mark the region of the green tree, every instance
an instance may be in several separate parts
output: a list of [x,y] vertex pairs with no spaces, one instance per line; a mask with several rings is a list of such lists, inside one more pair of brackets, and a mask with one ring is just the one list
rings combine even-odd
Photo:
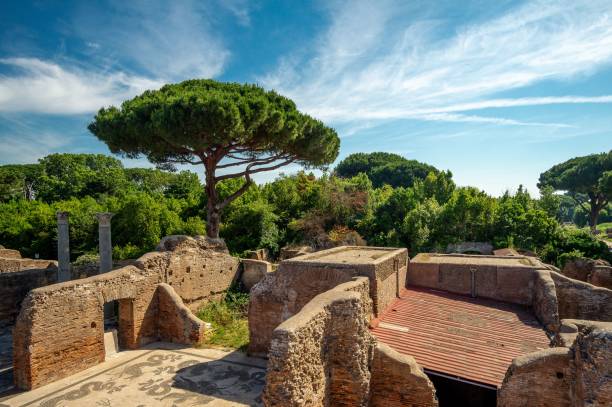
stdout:
[[101,195],[114,195],[127,188],[127,181],[123,166],[120,161],[112,157],[99,154],[51,154],[39,160],[43,171],[38,183],[38,198],[46,202],[52,202],[69,199],[75,197],[79,198],[88,196],[97,197]]
[[336,175],[345,178],[352,177],[364,172],[370,179],[374,187],[380,187],[386,184],[396,187],[411,187],[416,180],[424,180],[430,172],[438,173],[438,171],[435,167],[415,160],[409,160],[396,154],[380,152],[370,153],[371,154],[361,153],[351,154],[339,163],[335,169]]
[[[292,101],[272,91],[266,91],[257,86],[218,82],[211,80],[189,80],[184,82],[165,86],[158,90],[145,92],[141,95],[125,102],[119,107],[102,108],[89,126],[90,131],[107,144],[113,153],[119,153],[129,157],[144,155],[153,163],[166,167],[187,163],[204,166],[206,178],[207,212],[207,235],[212,238],[219,238],[220,213],[225,207],[247,190],[252,183],[251,176],[256,173],[273,170],[292,163],[302,164],[307,167],[321,168],[331,163],[337,156],[340,142],[336,132],[319,121],[299,112]],[[221,201],[216,187],[219,182],[230,178],[244,178],[245,184],[231,195]],[[224,170],[222,175],[217,174],[217,170]]]
[[417,179],[414,184],[414,188],[417,193],[417,195],[423,198],[433,198],[441,205],[447,202],[450,198],[456,186],[452,178],[452,173],[448,171],[435,172],[431,171],[422,181]]
[[497,201],[484,192],[472,187],[463,187],[455,189],[449,200],[442,207],[437,221],[436,234],[436,242],[444,246],[449,243],[453,243],[461,241],[487,241],[493,238],[492,234],[494,214],[497,206]]
[[[573,158],[562,163],[554,166],[540,175],[538,187],[550,186],[556,190],[568,191],[589,215],[589,224],[592,230],[596,228],[600,211],[608,204],[610,196],[610,171],[612,171],[612,151],[608,152]],[[581,199],[584,195],[587,199]]]
[[13,199],[23,198],[27,200],[33,200],[36,196],[42,169],[40,165],[36,164],[16,164],[14,165],[6,165],[0,166],[0,201],[7,201]]
[[222,225],[221,236],[223,236],[232,252],[241,255],[246,251],[251,249],[266,248],[274,255],[279,252],[279,230],[276,224],[277,218],[273,211],[273,207],[264,201],[260,200],[248,204],[244,204],[236,207],[228,218]]
[[335,172],[338,177],[349,178],[357,175],[360,173],[364,173],[368,175],[375,168],[381,167],[390,163],[403,162],[407,161],[407,159],[397,154],[382,152],[375,152],[371,153],[357,153],[351,154],[341,161],[335,168]]
[[554,193],[554,189],[550,186],[546,186],[540,190],[540,198],[538,201],[538,206],[543,210],[551,217],[556,218],[560,220],[562,216],[561,212],[561,208],[562,200],[561,196]]

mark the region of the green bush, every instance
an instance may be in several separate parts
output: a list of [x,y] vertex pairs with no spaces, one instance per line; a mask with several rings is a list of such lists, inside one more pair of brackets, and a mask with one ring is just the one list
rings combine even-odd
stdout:
[[557,259],[557,263],[560,268],[563,268],[568,261],[572,261],[577,259],[584,258],[584,253],[576,249],[575,249],[570,252],[563,253],[558,256]]
[[198,316],[201,320],[211,323],[212,327],[212,333],[205,340],[203,345],[211,345],[239,349],[245,349],[249,341],[248,321],[247,317],[249,297],[248,293],[240,292],[236,288],[232,288],[225,293],[224,298],[220,301],[212,301],[207,304],[198,312]]

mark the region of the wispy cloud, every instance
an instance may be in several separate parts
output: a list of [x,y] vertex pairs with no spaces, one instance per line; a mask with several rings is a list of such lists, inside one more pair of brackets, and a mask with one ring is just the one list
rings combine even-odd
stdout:
[[[127,2],[112,0],[106,7],[100,8],[94,3],[84,3],[72,22],[71,32],[86,42],[100,44],[96,50],[99,57],[104,57],[107,62],[114,62],[119,66],[135,68],[151,77],[174,81],[196,77],[215,77],[221,73],[230,55],[222,40],[222,36],[216,34],[213,24],[217,9],[207,2],[192,0],[186,0],[171,2],[156,2],[137,0]],[[248,21],[248,13],[238,0],[233,0],[224,7],[230,10],[242,21]]]
[[249,26],[251,21],[250,12],[250,5],[248,0],[220,0],[220,5],[227,10],[233,15],[235,16],[239,23],[245,26]]
[[4,65],[4,74],[0,76],[0,112],[24,112],[59,114],[77,114],[93,112],[104,106],[116,104],[145,90],[158,88],[164,83],[173,82],[196,77],[215,77],[223,71],[230,54],[224,45],[221,37],[214,29],[215,13],[225,9],[242,24],[249,24],[249,5],[242,0],[221,1],[215,6],[197,1],[163,2],[136,1],[124,2],[111,0],[103,7],[90,3],[81,3],[72,24],[67,24],[63,34],[81,39],[88,59],[84,61],[66,58],[61,55],[52,59],[45,59],[24,57],[0,59],[0,65]]
[[0,76],[0,112],[17,112],[22,111],[57,114],[77,114],[97,111],[101,107],[116,104],[147,89],[158,88],[163,83],[143,77],[130,75],[120,72],[107,74],[72,68],[70,69],[52,63],[33,58],[9,58],[0,60],[0,64],[8,65],[16,69],[17,74],[10,76]]
[[538,125],[564,127],[565,123],[533,123],[498,117],[461,114],[457,112],[506,107],[577,103],[612,103],[612,96],[591,97],[573,96],[508,99],[493,98],[497,93],[523,87],[547,80],[566,80],[576,75],[589,74],[612,62],[612,19],[609,1],[594,0],[586,2],[533,1],[508,10],[492,19],[457,27],[449,38],[447,21],[429,18],[397,2],[387,2],[383,5],[366,1],[335,4],[330,10],[332,24],[329,30],[319,38],[313,55],[302,58],[291,55],[281,61],[281,70],[260,79],[264,83],[295,99],[301,108],[322,119],[338,123],[357,120],[383,120],[404,118],[426,120],[463,121],[512,125]]

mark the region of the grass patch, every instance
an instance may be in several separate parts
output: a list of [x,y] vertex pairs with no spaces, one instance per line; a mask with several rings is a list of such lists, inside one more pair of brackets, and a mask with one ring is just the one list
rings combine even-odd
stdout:
[[212,333],[207,336],[202,345],[207,345],[244,350],[248,344],[249,340],[248,321],[247,315],[249,298],[249,294],[238,291],[232,288],[226,292],[223,299],[219,301],[212,301],[207,304],[198,312],[197,316],[202,320],[212,324]]

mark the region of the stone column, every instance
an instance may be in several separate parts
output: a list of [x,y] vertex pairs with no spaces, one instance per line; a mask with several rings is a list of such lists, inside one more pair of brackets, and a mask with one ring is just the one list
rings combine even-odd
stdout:
[[70,251],[69,242],[69,212],[56,212],[57,222],[57,227],[58,269],[58,282],[70,281],[71,277]]
[[111,271],[113,267],[112,254],[111,231],[111,219],[114,214],[107,212],[106,212],[96,214],[99,224],[99,248],[100,266],[99,273],[102,274]]

